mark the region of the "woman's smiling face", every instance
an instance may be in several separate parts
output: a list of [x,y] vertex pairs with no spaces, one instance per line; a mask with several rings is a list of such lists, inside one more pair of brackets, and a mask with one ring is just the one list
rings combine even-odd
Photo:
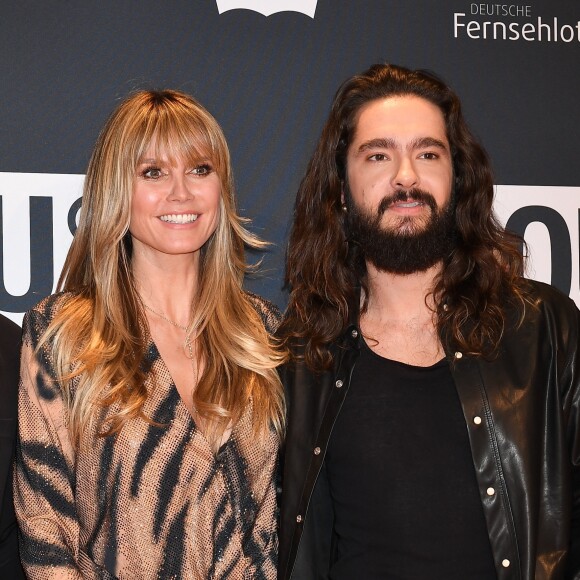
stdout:
[[180,159],[171,159],[164,153],[151,144],[137,165],[133,185],[129,231],[132,237],[134,253],[153,251],[169,255],[175,255],[198,252],[214,232],[218,224],[221,192],[221,181],[210,160],[200,159],[194,163]]

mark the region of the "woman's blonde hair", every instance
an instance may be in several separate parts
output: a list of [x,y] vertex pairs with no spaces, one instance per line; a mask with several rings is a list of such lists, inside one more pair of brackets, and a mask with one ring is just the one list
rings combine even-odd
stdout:
[[198,353],[204,369],[193,394],[194,407],[203,419],[207,437],[215,449],[229,425],[236,423],[251,399],[255,431],[262,436],[273,426],[280,435],[283,431],[284,415],[283,391],[275,368],[285,357],[269,336],[259,315],[242,289],[245,270],[244,245],[259,249],[265,244],[244,228],[244,220],[236,212],[229,151],[222,130],[214,118],[190,96],[176,91],[139,91],[125,100],[111,115],[98,138],[87,171],[79,224],[58,284],[59,290],[72,291],[71,297],[56,315],[43,338],[43,343],[49,341],[68,410],[69,429],[76,445],[101,406],[112,406],[116,410],[101,432],[106,435],[117,433],[129,419],[140,417],[150,421],[141,411],[148,395],[143,367],[145,354],[147,322],[131,271],[132,244],[129,229],[132,190],[137,166],[151,143],[171,158],[181,158],[193,163],[209,159],[222,182],[218,227],[200,251],[199,293],[192,307],[190,332],[196,335]]

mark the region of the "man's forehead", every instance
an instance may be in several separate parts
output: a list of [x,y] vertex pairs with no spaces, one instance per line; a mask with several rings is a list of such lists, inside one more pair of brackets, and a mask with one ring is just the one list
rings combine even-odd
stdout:
[[396,141],[400,138],[411,139],[415,140],[429,137],[447,141],[445,121],[442,111],[435,105],[426,99],[413,95],[398,95],[370,101],[361,107],[355,120],[355,128],[350,146],[354,145],[357,141],[373,139],[383,139]]

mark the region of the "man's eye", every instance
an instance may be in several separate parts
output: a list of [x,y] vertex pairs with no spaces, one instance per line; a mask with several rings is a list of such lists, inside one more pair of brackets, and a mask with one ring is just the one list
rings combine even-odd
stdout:
[[388,159],[388,157],[383,153],[378,153],[371,155],[369,158],[369,160],[376,161],[383,161]]
[[212,167],[208,164],[202,164],[197,166],[190,172],[196,175],[204,176],[210,174],[212,171]]
[[142,176],[148,179],[159,179],[163,175],[161,169],[156,167],[147,167],[149,168],[145,168],[142,172]]
[[438,154],[430,152],[427,152],[420,155],[420,158],[425,159],[432,160],[437,159],[439,158]]

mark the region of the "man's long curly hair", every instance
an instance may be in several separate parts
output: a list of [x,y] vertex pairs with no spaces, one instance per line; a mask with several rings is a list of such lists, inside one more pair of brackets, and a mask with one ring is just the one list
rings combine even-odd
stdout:
[[[361,109],[371,101],[398,96],[418,96],[436,105],[442,112],[451,149],[454,176],[456,245],[444,261],[432,291],[436,322],[440,338],[447,352],[461,351],[474,356],[493,358],[506,326],[513,323],[507,311],[519,313],[514,322],[521,321],[527,303],[532,304],[523,275],[523,239],[504,230],[493,213],[494,183],[489,157],[467,127],[457,95],[440,79],[429,72],[379,63],[366,71],[347,80],[337,91],[331,111],[297,194],[287,254],[286,284],[290,290],[290,301],[281,334],[295,353],[297,345],[308,367],[316,371],[327,369],[333,363],[328,346],[340,336],[359,309],[359,290],[367,297],[365,260],[359,247],[350,241],[341,199],[346,172],[346,155],[353,138]],[[367,307],[363,300],[362,311]]]

